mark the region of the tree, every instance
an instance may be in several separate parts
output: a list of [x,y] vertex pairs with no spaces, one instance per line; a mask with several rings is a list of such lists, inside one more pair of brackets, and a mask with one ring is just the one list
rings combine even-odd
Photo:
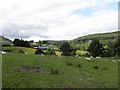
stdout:
[[120,38],[118,38],[115,43],[115,47],[114,45],[115,51],[115,55],[120,56],[120,39],[119,41]]
[[116,56],[120,56],[120,40],[118,39],[114,42],[109,42],[108,47],[106,51],[107,54],[110,54],[108,55],[112,57]]
[[35,52],[35,54],[39,54],[40,55],[45,53],[40,49],[38,48]]
[[56,55],[55,51],[56,50],[49,48],[46,50],[46,54],[51,55]]
[[40,39],[38,42],[38,45],[42,46],[42,41]]
[[91,56],[95,57],[100,56],[103,54],[105,49],[104,49],[102,44],[100,43],[98,39],[93,39],[93,40],[87,50],[91,55]]
[[118,39],[113,43],[112,42],[111,47],[109,47],[110,54],[113,54],[113,56],[120,56],[120,40]]
[[20,40],[17,38],[15,38],[13,42],[14,46],[19,46],[20,44]]
[[72,47],[71,45],[70,47],[70,54],[71,56],[75,56],[76,54],[77,49]]
[[50,43],[47,41],[43,40],[42,43],[48,45]]
[[62,42],[64,43],[60,46],[60,50],[62,53],[62,55],[66,56],[70,56],[70,44],[69,46],[68,42]]
[[15,38],[13,42],[14,46],[19,46],[26,47],[30,47],[30,43],[27,41],[21,40],[23,39],[20,40],[16,38],[16,40]]

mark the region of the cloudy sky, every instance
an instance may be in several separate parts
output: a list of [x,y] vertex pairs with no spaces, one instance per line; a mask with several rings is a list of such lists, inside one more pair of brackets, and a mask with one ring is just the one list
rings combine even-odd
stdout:
[[70,40],[75,38],[81,36],[89,34],[107,32],[117,31],[118,29],[118,0],[0,0],[0,34],[11,39],[18,38],[22,38],[28,40],[34,40],[36,41],[41,40]]

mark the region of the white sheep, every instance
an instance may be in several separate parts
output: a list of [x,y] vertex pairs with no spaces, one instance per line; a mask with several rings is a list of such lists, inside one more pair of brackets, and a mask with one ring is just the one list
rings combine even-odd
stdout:
[[27,54],[27,52],[24,53]]
[[78,57],[78,55],[74,56],[77,57]]
[[111,60],[115,63],[117,62],[115,60]]
[[77,57],[80,58],[82,57]]
[[1,52],[2,54],[6,54],[6,52],[2,51]]
[[46,56],[43,54],[41,54],[41,56]]
[[93,56],[90,56],[90,58],[93,58]]
[[95,57],[98,58],[102,58],[100,57]]
[[91,60],[91,58],[89,58],[85,57],[86,60]]

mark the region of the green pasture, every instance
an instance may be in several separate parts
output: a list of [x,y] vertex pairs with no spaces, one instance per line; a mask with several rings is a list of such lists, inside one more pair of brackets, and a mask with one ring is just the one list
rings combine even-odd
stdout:
[[14,47],[10,46],[12,47],[3,47],[3,50],[6,51],[7,49],[7,51],[11,50],[11,52],[15,53],[19,53],[20,49],[21,50],[28,54],[34,54],[36,50],[37,49],[32,48],[20,47]]
[[[112,58],[102,58],[96,59],[98,58],[93,58],[90,60],[86,60],[85,57],[81,58],[75,57],[71,57],[51,56],[44,56],[28,54],[9,53],[2,55],[2,61],[3,75],[2,79],[3,85],[2,83],[3,88],[117,88],[118,86],[118,59]],[[41,68],[45,68],[49,70],[57,70],[57,73],[54,74],[46,72],[37,72],[26,70],[18,70],[18,67],[31,67],[36,68],[40,67]],[[111,60],[115,60],[116,61],[115,63]]]

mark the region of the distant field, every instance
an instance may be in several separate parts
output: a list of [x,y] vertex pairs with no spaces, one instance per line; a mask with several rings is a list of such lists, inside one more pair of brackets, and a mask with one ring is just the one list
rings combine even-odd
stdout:
[[76,55],[84,56],[88,53],[90,52],[78,50],[76,52]]
[[28,54],[34,54],[36,50],[37,49],[23,47],[14,47],[10,46],[12,47],[3,47],[3,50],[11,50],[11,52],[15,53],[19,53],[20,49],[21,50]]
[[[43,56],[28,54],[29,55],[22,54],[12,53],[8,53],[5,55],[3,55],[3,88],[104,88],[102,87],[109,88],[114,88],[118,87],[118,61],[117,59],[109,58],[101,58],[99,59],[93,58],[89,61],[84,58],[71,57],[67,57],[47,56]],[[116,62],[115,64],[112,60],[115,60]]]

